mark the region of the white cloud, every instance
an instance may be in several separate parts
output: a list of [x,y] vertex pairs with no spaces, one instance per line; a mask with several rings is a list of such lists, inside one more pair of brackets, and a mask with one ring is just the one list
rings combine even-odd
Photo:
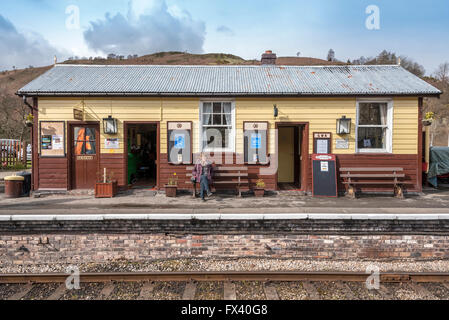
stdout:
[[157,0],[152,2],[151,8],[147,8],[139,5],[140,1],[130,3],[129,11],[126,17],[120,13],[113,16],[106,14],[105,18],[97,21],[91,21],[90,26],[84,33],[84,38],[89,48],[106,54],[111,53],[121,54],[125,55],[130,54],[139,54],[139,55],[163,51],[186,51],[194,53],[199,53],[203,51],[203,46],[206,32],[205,24],[200,21],[195,21],[188,12],[173,7],[169,8],[164,0]]
[[9,70],[14,66],[17,68],[22,68],[30,66],[28,65],[39,66],[48,65],[52,64],[54,55],[57,55],[60,59],[67,54],[54,47],[44,38],[40,34],[34,33],[25,34],[18,31],[12,23],[1,15],[0,16],[0,70]]
[[222,26],[217,27],[216,31],[220,33],[222,33],[229,36],[234,36],[235,34],[233,30],[228,27],[224,25],[220,25]]

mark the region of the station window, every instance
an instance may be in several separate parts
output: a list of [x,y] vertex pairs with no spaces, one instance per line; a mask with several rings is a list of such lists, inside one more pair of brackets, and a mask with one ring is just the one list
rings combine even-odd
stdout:
[[234,148],[234,140],[235,124],[234,107],[232,102],[202,102],[200,115],[201,119],[201,143],[203,151],[224,151],[233,152]]
[[393,116],[392,109],[392,105],[391,101],[359,101],[357,104],[357,151],[360,152],[383,153],[392,153],[392,120]]

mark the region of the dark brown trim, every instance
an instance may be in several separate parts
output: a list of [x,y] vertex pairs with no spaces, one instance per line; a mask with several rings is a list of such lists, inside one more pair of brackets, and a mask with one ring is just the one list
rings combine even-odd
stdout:
[[96,145],[97,159],[97,172],[101,171],[100,170],[101,144],[100,122],[98,121],[67,121],[67,138],[68,136],[67,145],[67,190],[73,190],[73,177],[72,150],[74,138],[73,133],[73,127],[77,125],[94,125],[98,126],[97,135],[96,139],[97,139]]
[[[266,153],[265,157],[268,161],[270,142],[269,143],[270,139],[270,125],[269,121],[243,121],[243,139],[245,136],[245,124],[248,123],[266,123],[267,125],[267,131],[266,142],[267,144],[266,149]],[[251,165],[267,165],[270,163],[261,163],[258,161],[259,162],[255,163],[244,162],[244,164]],[[244,154],[246,150],[244,150],[243,155],[243,159],[245,158],[244,155]]]
[[159,191],[161,189],[160,184],[160,177],[161,149],[161,144],[160,137],[161,139],[160,128],[160,121],[123,121],[124,139],[124,146],[123,155],[124,159],[123,164],[124,162],[125,187],[129,185],[128,180],[128,152],[127,148],[128,130],[129,125],[152,124],[157,126],[157,158],[156,163],[157,177],[156,186]]
[[[167,156],[170,153],[169,146],[169,123],[180,123],[178,122],[190,123],[191,129],[189,130],[190,132],[190,150],[191,152],[190,157],[191,162],[187,164],[193,164],[193,125],[193,121],[167,121],[167,133]],[[168,164],[176,165],[176,164],[168,162],[170,163]]]
[[422,135],[423,126],[422,122],[423,116],[423,97],[419,97],[418,100],[418,149],[417,170],[417,184],[416,188],[420,191],[422,191],[423,175],[422,167],[423,161],[423,133]]
[[[301,145],[302,148],[301,153],[301,185],[300,190],[305,191],[309,191],[308,180],[310,174],[309,169],[309,155],[310,157],[309,150],[309,122],[276,122],[275,127],[276,131],[279,127],[294,127],[303,126],[303,133]],[[278,183],[278,171],[277,169],[275,176],[276,190],[279,190]],[[277,165],[279,165],[279,161],[277,159]],[[276,139],[279,139],[278,134]],[[275,155],[278,157],[278,154]],[[277,143],[277,141],[274,142]]]
[[38,100],[36,96],[33,100],[33,108],[32,112],[34,117],[34,121],[32,131],[32,190],[34,191],[39,189],[39,166],[38,143],[39,123]]

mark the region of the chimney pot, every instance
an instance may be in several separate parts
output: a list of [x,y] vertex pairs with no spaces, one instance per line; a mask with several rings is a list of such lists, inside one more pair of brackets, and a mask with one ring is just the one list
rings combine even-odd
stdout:
[[261,64],[264,65],[275,65],[276,63],[277,58],[276,54],[275,54],[270,50],[266,50],[264,54],[262,54]]

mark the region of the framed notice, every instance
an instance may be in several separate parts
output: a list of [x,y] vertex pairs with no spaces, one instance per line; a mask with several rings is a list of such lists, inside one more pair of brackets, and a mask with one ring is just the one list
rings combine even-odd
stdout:
[[314,154],[330,154],[332,149],[331,148],[331,142],[332,134],[330,133],[316,133],[316,131],[313,135],[314,141]]
[[168,162],[172,164],[192,164],[192,122],[167,122],[167,132]]
[[40,121],[39,138],[40,136],[40,157],[66,157],[66,138],[65,121]]
[[250,164],[264,164],[268,163],[268,145],[267,141],[268,135],[268,122],[244,122],[244,162]]

